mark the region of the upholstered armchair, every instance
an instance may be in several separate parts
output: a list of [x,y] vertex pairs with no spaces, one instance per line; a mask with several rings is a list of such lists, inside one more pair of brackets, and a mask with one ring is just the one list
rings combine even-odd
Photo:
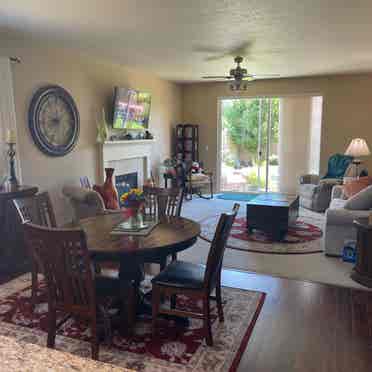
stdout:
[[328,168],[327,173],[322,179],[319,175],[307,174],[300,177],[300,185],[299,189],[300,205],[305,208],[318,212],[324,212],[329,206],[331,199],[331,195],[333,186],[343,183],[343,177],[353,176],[354,168],[352,165],[352,157],[340,154],[336,154],[331,156],[328,162]]
[[120,210],[109,210],[105,208],[105,205],[103,200],[99,193],[91,189],[81,187],[71,186],[65,186],[62,191],[64,196],[68,198],[71,204],[74,213],[73,222],[77,222],[81,219],[107,213],[120,213]]

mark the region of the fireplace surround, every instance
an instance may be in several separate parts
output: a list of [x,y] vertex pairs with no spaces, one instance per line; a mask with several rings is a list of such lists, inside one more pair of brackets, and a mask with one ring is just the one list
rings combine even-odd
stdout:
[[[155,141],[156,140],[153,139],[149,140],[132,140],[110,141],[105,141],[104,143],[99,145],[100,163],[100,175],[102,183],[104,182],[104,169],[110,167],[115,169],[114,176],[114,183],[117,184],[122,182],[120,176],[132,173],[137,173],[137,186],[141,187],[146,179],[150,178],[151,172],[151,156],[152,146]],[[118,180],[115,178],[119,176]]]

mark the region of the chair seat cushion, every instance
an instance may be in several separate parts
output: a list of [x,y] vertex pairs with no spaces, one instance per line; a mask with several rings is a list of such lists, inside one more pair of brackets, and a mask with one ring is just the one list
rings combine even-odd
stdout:
[[318,186],[319,185],[309,184],[301,184],[299,188],[299,195],[304,198],[307,199],[312,199],[313,195],[314,195],[314,191]]
[[205,266],[182,261],[174,261],[169,265],[159,274],[152,279],[152,283],[155,284],[168,286],[181,288],[198,289],[203,288],[204,280]]
[[191,174],[191,181],[194,182],[209,182],[210,180],[210,176],[202,173],[198,173],[194,174]]
[[344,208],[346,201],[345,199],[335,198],[336,199],[332,199],[330,204],[329,209],[344,209]]

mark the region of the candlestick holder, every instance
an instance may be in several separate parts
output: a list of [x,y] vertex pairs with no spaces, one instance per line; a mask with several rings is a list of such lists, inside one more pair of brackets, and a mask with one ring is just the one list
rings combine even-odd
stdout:
[[15,157],[16,153],[15,148],[15,143],[9,142],[7,142],[7,143],[9,147],[7,154],[9,158],[9,176],[7,182],[11,189],[19,186],[19,183],[16,176],[15,163]]

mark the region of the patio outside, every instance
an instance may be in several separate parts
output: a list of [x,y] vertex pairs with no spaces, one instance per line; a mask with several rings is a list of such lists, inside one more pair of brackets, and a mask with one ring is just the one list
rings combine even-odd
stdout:
[[221,114],[222,123],[221,144],[221,176],[220,183],[221,191],[252,192],[266,190],[266,177],[268,180],[267,191],[279,191],[279,165],[277,152],[279,133],[279,98],[255,98],[253,99],[243,99],[223,100]]

